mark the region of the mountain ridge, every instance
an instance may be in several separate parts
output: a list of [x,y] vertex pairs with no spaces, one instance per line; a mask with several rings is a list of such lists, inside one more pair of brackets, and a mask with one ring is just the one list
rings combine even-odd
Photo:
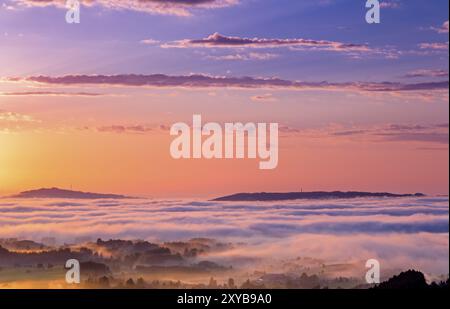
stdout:
[[426,195],[421,193],[409,194],[397,194],[385,192],[366,192],[350,191],[346,192],[340,191],[333,191],[329,192],[325,191],[317,191],[313,192],[289,192],[281,193],[271,192],[249,193],[239,193],[220,197],[212,200],[213,201],[281,201],[288,200],[311,199],[346,199],[370,197],[384,197],[388,198],[405,197],[423,197]]
[[8,196],[8,198],[56,198],[79,199],[128,199],[133,198],[124,195],[110,194],[105,194],[89,192],[77,191],[62,189],[54,187],[52,188],[43,188],[32,190],[24,191],[12,196]]

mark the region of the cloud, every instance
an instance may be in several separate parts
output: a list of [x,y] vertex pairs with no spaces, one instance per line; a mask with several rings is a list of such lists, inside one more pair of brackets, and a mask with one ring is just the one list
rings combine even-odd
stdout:
[[207,59],[222,61],[260,61],[271,60],[276,58],[280,56],[279,55],[271,53],[260,53],[252,52],[247,54],[239,53],[240,54],[219,55],[220,56],[210,55],[206,56]]
[[0,110],[0,133],[11,133],[9,132],[33,128],[35,127],[36,123],[40,123],[40,121],[36,119],[29,115],[13,112],[8,111]]
[[401,2],[397,0],[386,1],[386,0],[380,3],[380,5],[381,8],[393,9],[397,9],[401,7]]
[[150,45],[156,45],[160,43],[160,41],[152,39],[145,39],[140,41],[141,44]]
[[446,77],[450,76],[448,70],[440,69],[420,69],[422,70],[417,70],[410,72],[403,76],[403,77],[408,78],[430,77]]
[[[414,125],[406,124],[391,124],[387,125],[381,125],[372,127],[364,126],[353,126],[349,128],[340,126],[329,127],[318,129],[300,129],[288,127],[284,130],[281,126],[280,131],[285,134],[281,137],[286,137],[295,136],[309,138],[331,138],[335,140],[339,138],[345,139],[356,142],[372,142],[376,143],[383,142],[401,142],[424,143],[448,145],[449,139],[448,124],[422,125],[418,124]],[[418,147],[423,148],[431,149],[429,147]]]
[[0,96],[67,96],[71,97],[78,96],[91,97],[101,96],[105,95],[100,93],[82,92],[65,92],[43,91],[28,91],[26,92],[0,92]]
[[296,134],[301,133],[301,130],[297,128],[286,125],[281,125],[279,126],[279,130],[281,133],[288,134]]
[[384,137],[385,140],[389,141],[420,142],[427,142],[445,144],[449,144],[449,133],[444,133],[433,132],[429,133],[380,133],[377,135]]
[[266,102],[274,102],[278,100],[272,95],[274,94],[261,94],[263,95],[258,95],[251,97],[251,100],[257,102],[261,102],[259,101]]
[[286,80],[277,78],[231,77],[227,76],[191,75],[172,76],[161,74],[146,75],[124,74],[122,75],[69,75],[56,77],[48,76],[34,76],[23,78],[6,78],[7,81],[14,82],[28,82],[59,86],[86,85],[98,85],[131,87],[184,88],[230,88],[253,89],[280,89],[303,90],[353,91],[360,92],[383,92],[388,93],[413,92],[448,91],[449,81],[428,82],[408,84],[389,82],[347,82],[341,83],[319,82],[306,82]]
[[35,121],[31,116],[17,113],[0,110],[0,121],[15,122],[33,122]]
[[449,129],[450,124],[448,123],[441,123],[443,124],[439,124],[435,125],[436,128],[440,128]]
[[448,153],[449,149],[448,147],[417,147],[416,150],[431,151],[447,151]]
[[110,124],[112,125],[88,126],[83,126],[75,128],[81,131],[88,131],[100,133],[123,134],[140,134],[157,133],[166,132],[170,131],[171,126],[166,124],[153,125],[143,124]]
[[431,126],[419,125],[414,125],[396,124],[392,124],[385,129],[385,130],[390,131],[418,131],[425,130],[431,128],[439,128],[442,126],[440,125]]
[[283,39],[251,38],[231,37],[222,35],[218,33],[215,33],[203,39],[190,39],[177,41],[163,44],[161,47],[166,48],[271,48],[292,47],[323,50],[342,52],[366,52],[370,51],[369,46],[362,44],[355,44],[321,40],[313,40],[300,38],[290,39]]
[[448,126],[446,127],[442,125],[415,125],[393,124],[384,127],[361,129],[356,129],[349,131],[341,131],[330,133],[335,136],[359,136],[364,138],[367,140],[379,141],[392,142],[394,141],[399,142],[421,142],[428,143],[449,144],[449,139]]
[[358,265],[364,268],[362,260],[379,257],[386,269],[394,265],[423,267],[423,270],[448,273],[448,197],[410,198],[392,199],[318,200],[303,200],[281,203],[209,202],[205,201],[144,199],[124,201],[112,204],[108,200],[90,201],[58,200],[19,200],[5,199],[0,208],[0,238],[16,237],[40,241],[42,237],[55,237],[58,242],[71,242],[80,237],[111,239],[143,239],[151,241],[178,241],[198,237],[216,238],[225,243],[238,242],[242,244],[207,256],[208,260],[228,259],[232,265],[240,257],[266,260],[303,257],[312,257],[330,262],[348,262],[358,260]]
[[2,3],[1,7],[0,8],[11,11],[15,10],[15,7],[11,5],[5,4],[7,3]]
[[423,43],[419,44],[419,48],[421,49],[438,50],[445,50],[449,48],[449,42],[443,43],[438,42],[434,42],[432,43]]
[[[92,7],[96,6],[112,10],[127,10],[143,12],[151,14],[173,15],[180,16],[191,16],[194,9],[214,9],[232,6],[238,4],[240,0],[80,0],[81,4],[87,7]],[[11,0],[19,7],[25,8],[34,7],[45,7],[52,6],[63,9],[65,8],[66,0]]]
[[133,134],[140,133],[146,133],[151,131],[154,130],[150,127],[142,125],[131,125],[127,126],[121,125],[112,125],[110,126],[103,126],[96,128],[98,132],[111,133],[117,133],[121,134],[124,133],[135,133]]
[[440,89],[443,90],[448,89],[448,81],[443,82],[430,82],[410,84],[392,83],[386,82],[388,83],[373,83],[369,85],[366,89],[367,91],[386,92],[392,92],[415,91],[419,91],[436,90]]
[[431,27],[431,30],[433,30],[439,33],[444,34],[448,34],[449,32],[449,21],[445,21],[440,27]]
[[338,234],[359,233],[390,233],[394,232],[399,233],[418,233],[422,232],[433,233],[449,233],[448,219],[439,219],[426,222],[402,223],[380,222],[363,221],[357,222],[321,222],[302,225],[290,224],[284,223],[280,224],[270,223],[260,223],[252,225],[250,228],[269,236],[276,236],[280,237],[294,233],[329,234],[340,235]]
[[56,200],[51,202],[44,200],[7,200],[8,204],[0,208],[0,237],[9,237],[14,230],[17,234],[31,233],[26,236],[32,238],[40,232],[47,233],[54,231],[56,236],[62,234],[75,237],[86,232],[108,237],[121,237],[128,235],[137,238],[147,238],[153,235],[166,235],[170,241],[199,236],[241,237],[248,238],[291,236],[302,234],[352,234],[359,233],[366,234],[405,233],[448,233],[448,199],[431,197],[427,199],[412,198],[296,201],[281,204],[277,202],[269,203],[246,203],[194,202],[183,200],[162,201],[154,200],[133,200],[110,204],[105,201],[84,202],[68,200]]
[[331,135],[338,136],[349,136],[360,135],[365,134],[369,132],[368,130],[350,130],[348,131],[343,131],[335,132],[331,133]]

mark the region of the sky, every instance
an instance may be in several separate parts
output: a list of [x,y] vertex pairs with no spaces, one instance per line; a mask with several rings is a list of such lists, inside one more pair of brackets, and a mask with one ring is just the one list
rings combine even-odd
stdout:
[[[381,24],[366,24],[365,1],[343,0],[216,0],[82,1],[80,24],[66,24],[64,1],[0,0],[0,195],[41,187],[61,187],[89,191],[160,197],[213,196],[244,191],[344,190],[385,191],[404,193],[448,194],[449,165],[448,134],[448,0],[381,0]],[[170,155],[170,125],[182,121],[191,124],[193,114],[201,114],[205,122],[276,122],[280,125],[279,162],[276,170],[260,171],[256,160],[174,160]]]

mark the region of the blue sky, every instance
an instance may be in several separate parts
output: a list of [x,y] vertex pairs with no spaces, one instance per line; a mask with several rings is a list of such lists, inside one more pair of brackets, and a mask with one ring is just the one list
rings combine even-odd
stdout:
[[[25,9],[20,7],[14,10],[0,9],[0,30],[9,36],[0,40],[4,48],[13,50],[15,55],[20,58],[27,71],[11,68],[5,71],[16,74],[119,73],[156,73],[177,74],[204,73],[216,75],[232,74],[239,76],[276,76],[288,79],[312,81],[393,81],[410,71],[422,69],[445,69],[448,65],[447,51],[442,51],[437,55],[417,55],[413,51],[420,51],[418,44],[429,42],[448,43],[448,33],[439,33],[430,29],[440,27],[448,18],[448,1],[442,0],[425,1],[421,0],[408,0],[390,1],[394,6],[382,9],[380,25],[370,25],[365,22],[365,1],[343,0],[314,1],[270,0],[242,0],[239,4],[217,9],[195,9],[189,17],[152,14],[127,10],[111,10],[104,7],[82,8],[80,25],[69,25],[64,23],[64,10],[54,7]],[[157,44],[150,46],[138,43],[145,38],[166,42],[186,39],[201,39],[216,32],[226,36],[288,39],[299,38],[335,41],[347,43],[366,44],[370,47],[404,53],[400,58],[388,59],[382,55],[371,55],[363,54],[357,60],[344,53],[324,51],[292,51],[287,48],[270,48],[254,52],[277,55],[268,61],[220,61],[209,58],[210,55],[227,55],[239,53],[233,50],[221,50],[189,49],[175,50],[161,49]],[[66,58],[78,58],[76,67],[68,68]],[[52,65],[44,65],[35,59],[54,59]],[[8,5],[18,5],[13,1],[2,1]],[[8,62],[2,57],[1,65]]]

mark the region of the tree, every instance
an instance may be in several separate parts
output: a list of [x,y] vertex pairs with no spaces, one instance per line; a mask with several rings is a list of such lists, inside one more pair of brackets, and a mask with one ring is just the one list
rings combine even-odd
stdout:
[[135,286],[135,284],[132,278],[128,279],[126,282],[126,286],[129,288],[134,288]]

